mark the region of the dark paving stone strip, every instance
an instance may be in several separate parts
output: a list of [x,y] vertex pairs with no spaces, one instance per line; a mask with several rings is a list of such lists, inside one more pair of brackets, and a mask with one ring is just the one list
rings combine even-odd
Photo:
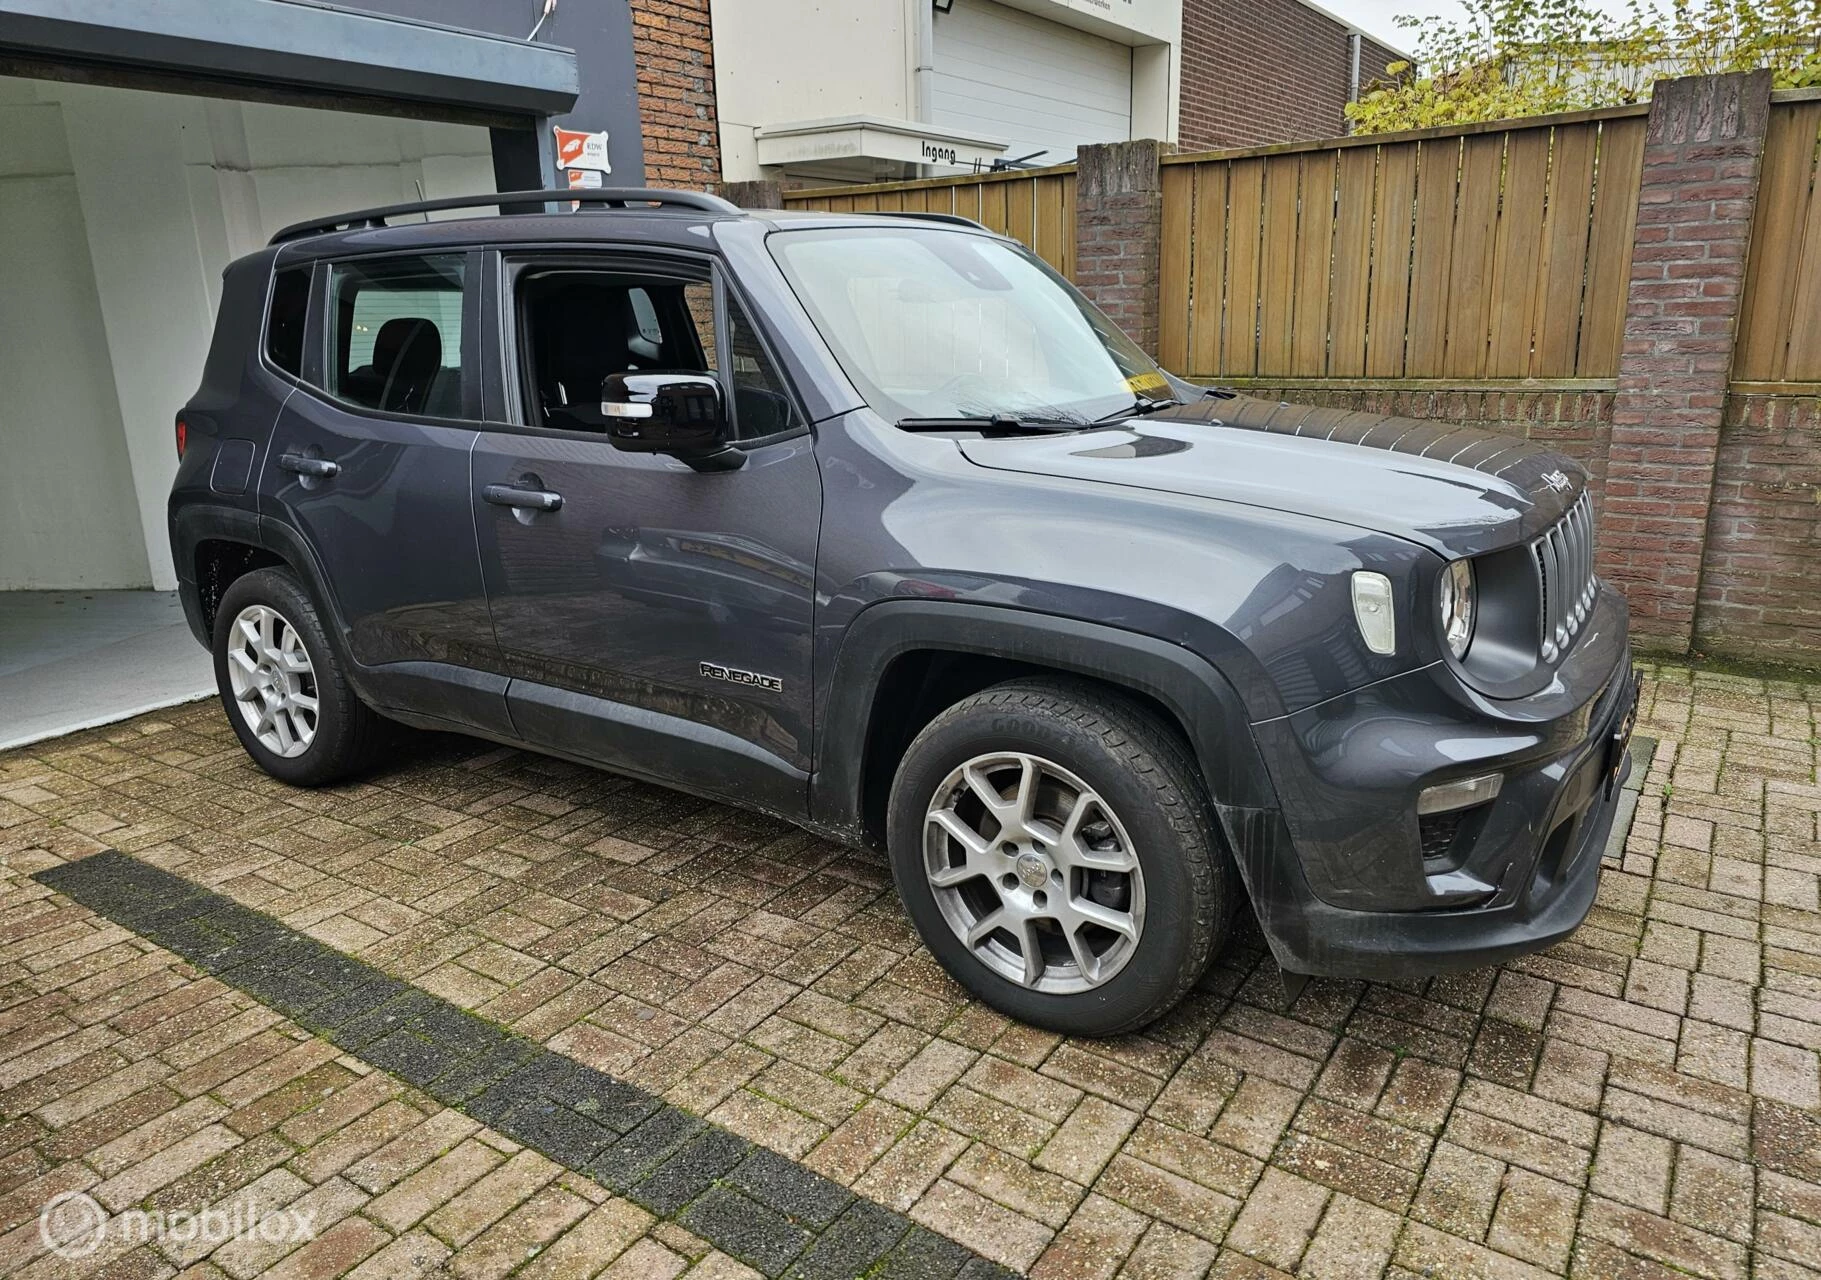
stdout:
[[335,950],[264,915],[133,857],[112,850],[37,873],[34,879],[192,963],[337,1046],[666,1219],[670,1219],[768,1276],[815,1280],[855,1280],[859,1277],[978,1280],[1015,1274],[769,1150],[686,1112],[643,1090],[583,1065]]

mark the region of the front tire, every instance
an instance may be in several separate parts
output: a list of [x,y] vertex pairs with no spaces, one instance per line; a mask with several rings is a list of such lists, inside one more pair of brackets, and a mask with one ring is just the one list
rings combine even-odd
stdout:
[[914,740],[901,762],[890,800],[888,845],[898,891],[927,946],[950,974],[985,1004],[1021,1021],[1066,1034],[1107,1037],[1140,1028],[1171,1009],[1205,971],[1224,940],[1236,897],[1233,865],[1219,841],[1197,769],[1186,748],[1164,724],[1140,707],[1086,682],[1028,680],[1005,683],[963,700],[936,717]]
[[385,723],[361,701],[347,682],[313,602],[289,571],[269,568],[251,572],[235,580],[223,595],[216,613],[212,646],[219,693],[230,723],[248,755],[268,774],[295,786],[320,786],[347,778],[372,763]]

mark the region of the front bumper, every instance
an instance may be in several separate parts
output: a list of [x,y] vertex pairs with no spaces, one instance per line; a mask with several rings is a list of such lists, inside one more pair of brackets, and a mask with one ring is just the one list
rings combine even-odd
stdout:
[[[1636,699],[1622,598],[1604,588],[1593,618],[1549,689],[1531,698],[1494,702],[1449,685],[1432,670],[1409,673],[1253,729],[1282,807],[1222,811],[1264,932],[1284,970],[1323,976],[1374,979],[1409,977],[1476,967],[1547,947],[1577,928],[1593,904],[1603,847],[1613,823]],[[1425,785],[1497,770],[1505,776],[1500,797],[1465,816],[1450,856],[1425,858],[1414,799]]]

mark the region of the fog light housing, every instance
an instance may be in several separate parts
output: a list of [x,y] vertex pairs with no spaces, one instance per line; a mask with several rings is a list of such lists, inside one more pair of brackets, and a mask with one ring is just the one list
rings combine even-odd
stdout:
[[1351,578],[1352,601],[1357,623],[1363,640],[1369,650],[1374,653],[1388,655],[1396,652],[1396,631],[1391,582],[1385,574],[1369,571],[1355,571]]
[[1496,798],[1502,790],[1503,773],[1492,773],[1433,785],[1425,788],[1419,794],[1416,808],[1419,815],[1443,813],[1469,808]]

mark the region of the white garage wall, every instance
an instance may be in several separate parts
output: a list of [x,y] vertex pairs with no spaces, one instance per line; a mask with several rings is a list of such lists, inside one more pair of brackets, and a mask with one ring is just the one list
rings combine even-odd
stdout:
[[[41,265],[43,306],[65,313],[60,359],[33,360],[27,340],[13,341],[11,328],[40,322],[16,316],[11,273],[0,331],[0,456],[12,455],[26,426],[11,405],[62,403],[77,424],[37,447],[41,500],[31,521],[41,526],[45,509],[83,509],[109,502],[113,523],[89,515],[61,521],[50,548],[24,539],[26,521],[0,478],[0,587],[176,586],[165,525],[165,501],[176,464],[171,432],[175,414],[196,387],[209,344],[222,267],[291,221],[339,210],[415,199],[494,190],[488,134],[479,128],[48,82],[0,81],[0,138],[15,149],[21,129],[65,154],[61,215],[44,202],[30,220],[5,212],[1,252]],[[129,478],[128,489],[109,498],[89,474],[108,460]]]
[[0,279],[5,282],[0,314],[0,590],[34,586],[97,588],[146,587],[151,579],[113,381],[106,362],[106,341],[76,185],[57,106],[0,102]]
[[[257,203],[262,221],[261,242],[280,227],[302,219],[345,209],[494,190],[487,131],[473,127],[308,111],[258,104],[240,106]],[[308,117],[309,130],[300,129],[302,115]]]

